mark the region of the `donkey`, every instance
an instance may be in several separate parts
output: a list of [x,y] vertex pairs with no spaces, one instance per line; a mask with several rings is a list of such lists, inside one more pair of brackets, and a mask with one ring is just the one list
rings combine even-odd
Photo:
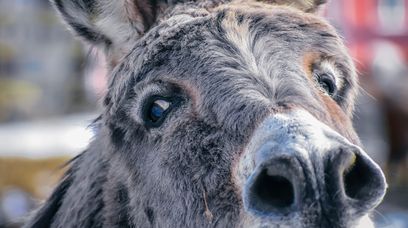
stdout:
[[325,1],[319,0],[300,1],[290,0],[205,0],[201,1],[127,0],[54,0],[56,8],[69,27],[83,40],[103,50],[109,63],[110,79],[108,90],[103,100],[104,110],[93,124],[97,132],[88,149],[74,159],[61,182],[49,198],[26,223],[26,227],[306,227],[374,227],[369,215],[385,195],[386,183],[382,171],[362,149],[351,122],[357,79],[353,64],[335,30],[317,14]]

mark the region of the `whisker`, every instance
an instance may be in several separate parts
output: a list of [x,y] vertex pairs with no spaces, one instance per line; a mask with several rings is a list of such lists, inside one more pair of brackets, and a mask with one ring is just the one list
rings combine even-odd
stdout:
[[[381,226],[378,226],[376,223],[376,227],[380,227],[378,228],[385,227],[394,227],[396,228],[396,226],[389,220],[387,216],[384,215],[376,209],[374,209],[372,213],[377,215],[374,216],[378,216],[380,219],[380,221],[383,221]],[[377,220],[375,222],[379,220],[377,218]]]
[[361,93],[363,93],[373,100],[377,102],[378,101],[377,98],[373,97],[375,96],[371,94],[361,86],[359,84],[358,86],[359,90],[363,92]]

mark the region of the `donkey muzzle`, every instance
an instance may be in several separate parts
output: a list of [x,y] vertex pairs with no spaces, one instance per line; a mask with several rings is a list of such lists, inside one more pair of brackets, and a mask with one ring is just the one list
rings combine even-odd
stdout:
[[297,110],[289,113],[275,114],[265,119],[256,131],[239,163],[239,177],[242,181],[244,206],[246,211],[257,217],[282,220],[288,218],[311,216],[317,220],[321,217],[337,220],[352,217],[357,220],[366,214],[380,203],[385,193],[386,185],[384,176],[380,168],[366,154],[361,148],[351,143],[345,138],[326,125],[319,121],[306,111]]

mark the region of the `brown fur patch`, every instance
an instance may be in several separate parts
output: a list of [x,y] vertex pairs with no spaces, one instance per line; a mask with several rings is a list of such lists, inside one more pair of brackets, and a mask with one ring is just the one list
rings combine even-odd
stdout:
[[176,86],[181,88],[182,90],[186,92],[192,104],[192,114],[195,116],[199,115],[198,114],[199,105],[203,103],[202,99],[199,92],[198,93],[197,87],[193,86],[190,82],[182,80],[177,80],[173,78],[168,78],[166,81],[169,83],[176,85]]
[[320,58],[320,54],[319,54],[315,52],[307,52],[303,55],[302,60],[302,66],[304,71],[308,77],[309,79],[314,80],[313,77],[313,65],[316,61],[316,60]]
[[359,141],[356,134],[352,131],[353,127],[351,122],[347,115],[341,108],[332,98],[325,94],[321,93],[320,97],[321,97],[328,113],[331,119],[331,124],[334,128],[336,130],[342,134],[353,143],[358,144],[359,144]]

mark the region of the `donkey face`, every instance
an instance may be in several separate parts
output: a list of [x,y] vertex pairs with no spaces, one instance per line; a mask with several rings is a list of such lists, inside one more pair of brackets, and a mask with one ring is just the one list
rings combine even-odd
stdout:
[[[168,227],[364,227],[372,225],[367,215],[382,199],[386,186],[382,172],[360,147],[350,121],[356,87],[356,77],[353,65],[334,29],[311,12],[316,11],[320,1],[234,2],[226,4],[215,2],[177,3],[130,1],[100,1],[60,0],[55,4],[68,23],[80,36],[105,50],[112,67],[112,76],[98,135],[87,153],[93,153],[92,159],[102,156],[103,166],[75,165],[83,160],[74,161],[75,172],[85,173],[89,170],[100,170],[106,177],[89,189],[100,188],[103,194],[100,210],[95,211],[100,219],[99,223],[107,226]],[[69,195],[70,189],[76,189],[72,180],[53,224],[63,224],[64,217],[71,218],[68,211],[78,211],[88,195],[84,187]],[[77,205],[63,201],[76,201],[68,196],[77,196]]]

